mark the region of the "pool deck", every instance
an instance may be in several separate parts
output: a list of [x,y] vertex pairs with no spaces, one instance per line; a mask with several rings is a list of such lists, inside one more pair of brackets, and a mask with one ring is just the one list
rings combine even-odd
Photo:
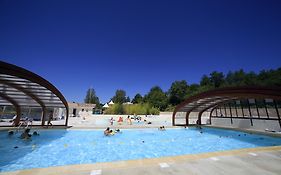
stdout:
[[121,175],[125,174],[144,175],[159,175],[157,174],[176,175],[190,174],[193,175],[204,175],[209,174],[218,175],[222,174],[237,175],[254,175],[258,174],[269,175],[281,175],[281,146],[274,146],[272,147],[264,147],[225,151],[208,153],[189,155],[176,156],[168,157],[147,159],[123,161],[107,163],[85,164],[79,165],[57,166],[59,167],[41,168],[31,169],[19,171],[7,172],[0,173],[0,175],[36,175],[34,174],[53,175],[65,174],[72,175]]

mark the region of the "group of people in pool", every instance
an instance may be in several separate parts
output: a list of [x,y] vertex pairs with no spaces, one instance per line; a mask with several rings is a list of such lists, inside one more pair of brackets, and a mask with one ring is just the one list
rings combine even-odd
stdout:
[[[33,134],[33,137],[34,136],[38,136],[40,134],[36,131],[32,132],[34,133],[32,134],[30,134],[30,128],[26,128],[20,136],[19,138],[23,139],[24,140],[29,140]],[[9,130],[11,131],[8,131],[8,134],[9,136],[14,135],[15,132],[13,130]]]
[[104,135],[107,136],[112,136],[116,134],[117,133],[121,133],[121,130],[119,129],[115,129],[114,131],[108,127],[104,130]]

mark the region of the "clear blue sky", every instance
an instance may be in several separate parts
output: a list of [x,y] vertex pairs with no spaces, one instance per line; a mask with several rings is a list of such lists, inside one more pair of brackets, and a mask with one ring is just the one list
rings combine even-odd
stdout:
[[87,89],[92,86],[103,103],[107,101],[114,95],[116,89],[124,89],[131,98],[137,93],[146,94],[152,86],[157,85],[166,91],[173,81],[185,79],[189,84],[199,82],[202,75],[207,74],[215,70],[226,73],[230,70],[237,70],[241,68],[245,70],[258,72],[262,69],[274,69],[281,66],[281,0],[230,0],[186,0],[180,1],[172,0],[168,1],[162,0],[130,0],[126,1],[120,0],[78,1],[68,0],[17,0],[0,0],[0,60],[8,62],[23,67],[36,73],[53,83],[64,95],[68,101],[83,101]]

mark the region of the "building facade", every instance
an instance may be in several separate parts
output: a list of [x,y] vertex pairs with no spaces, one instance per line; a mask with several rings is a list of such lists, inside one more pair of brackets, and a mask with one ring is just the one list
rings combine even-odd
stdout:
[[94,110],[95,112],[96,104],[80,103],[72,102],[68,102],[69,109],[69,113],[70,117],[81,117],[81,115],[89,115],[93,114]]

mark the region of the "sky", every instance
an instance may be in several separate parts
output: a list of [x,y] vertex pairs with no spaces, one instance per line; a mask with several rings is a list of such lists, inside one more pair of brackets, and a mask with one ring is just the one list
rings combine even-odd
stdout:
[[281,0],[211,0],[185,0],[181,1],[173,0],[168,1],[164,0],[88,0],[41,0],[0,0],[0,60],[25,68],[47,79],[61,91],[68,101],[83,102],[88,88],[94,88],[98,97],[104,103],[114,96],[116,89],[124,89],[132,100],[136,92],[145,95],[153,86],[158,85],[166,92],[175,80],[186,80],[188,84],[199,83],[203,74],[207,75],[214,71],[226,72],[241,69],[258,72],[263,69],[275,69],[281,66]]

